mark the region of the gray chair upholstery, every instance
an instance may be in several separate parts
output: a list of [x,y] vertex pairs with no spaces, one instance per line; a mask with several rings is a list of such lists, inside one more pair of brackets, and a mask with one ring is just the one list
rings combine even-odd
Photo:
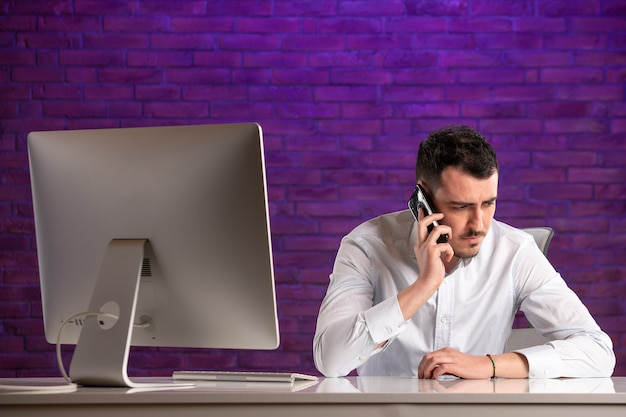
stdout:
[[[511,334],[506,343],[505,352],[508,352],[526,347],[534,346],[543,344],[549,340],[549,339],[543,336],[540,332],[530,326],[529,328],[513,329]],[[521,229],[532,235],[541,251],[546,255],[555,230],[549,227],[532,227],[532,228]]]
[[532,235],[535,241],[544,254],[546,254],[551,241],[554,234],[554,230],[549,227],[533,227],[529,228],[521,229]]
[[535,328],[530,327],[528,328],[522,328],[512,329],[511,333],[505,345],[505,352],[510,352],[515,350],[533,346],[536,346],[544,344],[550,340],[544,336]]

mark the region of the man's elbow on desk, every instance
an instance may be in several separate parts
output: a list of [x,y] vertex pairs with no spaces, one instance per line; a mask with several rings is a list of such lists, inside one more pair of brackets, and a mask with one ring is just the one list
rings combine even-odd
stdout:
[[342,373],[341,368],[342,364],[337,359],[333,359],[334,355],[326,353],[321,340],[324,336],[322,335],[315,337],[314,341],[313,350],[314,362],[315,366],[320,373],[326,377],[339,377],[346,376],[349,372]]
[[372,347],[362,347],[362,349],[354,350],[349,348],[338,351],[333,348],[325,349],[321,340],[323,336],[314,340],[314,362],[317,370],[326,377],[342,377],[347,376],[351,372],[363,364],[367,359],[380,350],[379,348],[370,353],[365,353],[372,350]]
[[331,378],[343,377],[347,375],[351,371],[345,371],[341,368],[341,364],[335,363],[331,360],[322,360],[320,356],[316,352],[314,356],[314,362],[317,369],[320,373],[326,377]]

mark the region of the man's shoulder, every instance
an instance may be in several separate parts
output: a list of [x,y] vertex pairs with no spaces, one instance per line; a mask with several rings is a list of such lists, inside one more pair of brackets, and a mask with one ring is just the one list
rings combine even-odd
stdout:
[[360,224],[351,231],[347,236],[356,237],[364,237],[366,236],[378,238],[385,240],[391,239],[392,240],[408,236],[411,232],[415,221],[409,209],[405,210],[387,213],[368,220]]
[[522,229],[515,227],[503,222],[494,219],[492,222],[491,231],[493,234],[495,241],[499,241],[503,239],[508,240],[517,244],[520,245],[526,242],[532,241],[533,239],[531,235]]

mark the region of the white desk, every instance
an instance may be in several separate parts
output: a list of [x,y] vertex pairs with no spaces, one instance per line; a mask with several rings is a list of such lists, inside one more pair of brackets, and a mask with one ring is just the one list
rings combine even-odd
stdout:
[[[288,385],[257,383],[245,385],[237,383],[208,383],[189,389],[158,391],[146,391],[117,388],[92,388],[80,387],[74,393],[46,394],[0,389],[0,415],[13,417],[28,416],[99,417],[144,416],[191,417],[212,415],[246,417],[278,416],[327,417],[335,415],[367,417],[372,416],[496,416],[500,417],[531,416],[626,416],[626,377],[598,379],[524,380],[450,380],[438,381],[382,377],[322,379],[315,385],[292,388]],[[0,385],[22,383],[26,380],[2,379]]]

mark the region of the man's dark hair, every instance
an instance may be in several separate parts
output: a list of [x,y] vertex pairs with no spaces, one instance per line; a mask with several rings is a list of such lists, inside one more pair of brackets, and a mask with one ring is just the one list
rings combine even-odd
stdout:
[[430,188],[433,193],[440,185],[441,175],[445,168],[452,166],[456,167],[478,179],[487,179],[498,170],[498,164],[495,152],[491,146],[480,133],[468,126],[462,125],[452,125],[432,132],[420,145],[417,158],[416,169],[416,180],[422,179]]

